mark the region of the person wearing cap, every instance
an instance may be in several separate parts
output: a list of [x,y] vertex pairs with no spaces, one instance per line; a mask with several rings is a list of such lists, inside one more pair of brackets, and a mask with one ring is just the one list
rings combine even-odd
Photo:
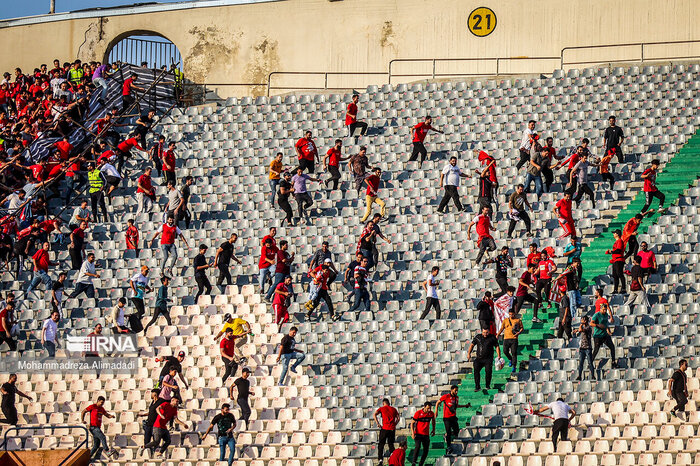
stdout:
[[96,220],[98,220],[99,215],[98,206],[102,209],[102,216],[105,222],[109,220],[103,191],[104,183],[100,169],[96,167],[94,162],[89,162],[87,165],[89,189],[89,195],[90,195],[92,211]]
[[379,187],[381,180],[381,168],[375,167],[372,174],[365,178],[365,182],[367,186],[366,195],[366,210],[364,215],[361,220],[363,224],[369,217],[371,213],[373,204],[376,203],[380,206],[382,218],[386,213],[386,206],[383,200],[378,197]]
[[212,287],[206,274],[206,270],[212,266],[207,260],[205,254],[208,248],[207,244],[201,244],[199,247],[199,254],[195,256],[193,264],[194,270],[194,277],[198,286],[198,290],[194,300],[196,304],[199,298],[203,293],[205,289],[207,294],[211,294]]

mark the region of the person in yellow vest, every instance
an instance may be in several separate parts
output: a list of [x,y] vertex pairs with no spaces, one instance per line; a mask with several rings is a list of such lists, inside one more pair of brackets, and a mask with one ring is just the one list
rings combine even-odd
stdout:
[[229,327],[233,330],[233,336],[235,340],[234,356],[238,359],[238,364],[241,365],[245,364],[247,358],[244,357],[242,351],[242,346],[248,342],[248,335],[252,335],[250,324],[245,320],[241,318],[233,318],[231,314],[227,313],[224,317],[224,324],[219,333],[215,336],[215,340],[218,340]]
[[105,222],[109,221],[105,202],[103,189],[104,185],[104,179],[99,168],[97,168],[93,162],[87,163],[89,188],[89,193],[91,201],[92,211],[95,217],[95,220],[98,220],[98,205],[101,207],[103,216]]
[[72,66],[69,70],[67,74],[68,81],[75,87],[81,84],[82,79],[85,74],[81,64],[80,60],[76,60]]

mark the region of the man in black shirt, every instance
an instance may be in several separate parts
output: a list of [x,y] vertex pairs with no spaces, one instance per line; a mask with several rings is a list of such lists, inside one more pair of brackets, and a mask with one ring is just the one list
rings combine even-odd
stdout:
[[493,305],[494,305],[491,293],[490,291],[486,291],[483,298],[477,305],[478,317],[481,329],[491,330],[491,326],[493,325],[495,330],[495,318]]
[[182,201],[175,213],[176,217],[176,224],[184,219],[185,223],[185,228],[189,229],[192,218],[192,216],[188,208],[189,200],[191,195],[191,191],[190,187],[194,181],[193,177],[189,175],[185,177],[185,181],[180,191],[180,196]]
[[674,399],[677,404],[670,412],[677,417],[679,411],[684,413],[687,421],[688,419],[688,413],[684,410],[688,401],[687,378],[686,371],[688,368],[688,363],[686,359],[680,359],[679,368],[673,374],[671,378],[668,382],[668,395]]
[[221,408],[221,412],[213,418],[210,425],[202,436],[201,438],[206,437],[216,424],[218,430],[217,435],[217,442],[220,448],[220,456],[219,461],[226,461],[226,446],[228,445],[230,452],[227,465],[232,466],[235,454],[235,439],[233,433],[236,426],[236,420],[232,413],[229,412],[230,404],[224,403]]
[[232,280],[229,269],[231,258],[237,263],[241,265],[241,261],[234,255],[234,246],[238,238],[237,233],[232,233],[228,241],[223,242],[217,250],[214,261],[214,265],[219,269],[219,275],[216,284],[221,288],[221,292],[224,293],[223,284],[225,279],[228,285],[232,285]]
[[288,334],[283,337],[279,346],[279,350],[277,360],[278,364],[282,360],[282,372],[280,376],[279,383],[280,387],[284,385],[290,362],[293,358],[295,361],[290,370],[294,373],[296,373],[296,369],[301,362],[305,359],[305,355],[302,351],[295,348],[296,343],[295,338],[298,331],[297,327],[293,325]]
[[293,211],[288,199],[293,192],[291,180],[291,173],[285,171],[282,179],[279,184],[278,197],[278,204],[285,213],[286,217],[281,221],[280,226],[284,226],[284,221],[286,220],[288,225],[292,226]]
[[500,346],[499,348],[498,341],[494,335],[490,334],[488,328],[482,328],[482,332],[474,338],[468,350],[468,361],[472,361],[472,350],[477,346],[477,352],[476,357],[473,361],[473,371],[475,383],[475,392],[481,391],[480,374],[481,370],[485,368],[486,388],[487,390],[491,388],[492,371],[494,363],[494,348],[499,358],[501,357]]
[[[164,403],[166,400],[159,398],[159,389],[151,389],[151,402],[147,411],[139,412],[138,417],[147,417],[142,422],[142,426],[144,430],[144,445],[150,443],[153,437],[153,425],[158,415],[156,410],[160,404]],[[150,450],[153,455],[154,448]]]
[[604,137],[605,153],[612,149],[615,149],[619,163],[623,163],[623,154],[621,149],[621,145],[624,140],[624,134],[622,129],[618,126],[616,126],[616,117],[611,115],[608,120],[609,122],[609,126],[604,133]]
[[13,373],[9,377],[8,381],[0,386],[0,393],[2,393],[2,401],[0,405],[2,411],[5,417],[5,419],[0,420],[1,423],[5,423],[11,425],[17,425],[18,420],[18,416],[15,404],[15,395],[18,395],[27,399],[33,401],[31,397],[25,394],[16,387],[17,375]]
[[508,284],[508,268],[513,268],[513,260],[509,253],[509,247],[503,246],[500,254],[492,259],[488,259],[484,264],[496,263],[496,281],[502,292],[495,294],[494,299],[498,299],[507,292]]
[[357,252],[355,258],[348,266],[344,273],[343,285],[348,292],[346,300],[351,303],[351,299],[354,295],[354,272],[356,267],[361,265],[363,257],[362,253]]
[[200,295],[201,297],[206,287],[206,293],[210,294],[212,289],[211,285],[206,274],[206,270],[212,266],[206,259],[205,254],[208,248],[205,244],[201,244],[199,248],[199,254],[195,256],[193,264],[194,270],[194,277],[198,287],[198,291],[194,298],[196,304]]
[[181,351],[175,356],[167,356],[160,358],[155,359],[156,362],[164,362],[163,367],[159,376],[159,387],[162,382],[163,378],[169,373],[171,368],[175,368],[176,372],[186,389],[188,387],[187,383],[182,373],[182,367],[181,363],[185,360],[185,352]]
[[[242,371],[242,376],[235,380],[230,389],[230,396],[232,400],[235,399],[241,410],[241,420],[245,422],[246,429],[247,429],[251,411],[249,403],[250,387],[250,382],[248,379],[251,373],[249,368],[244,368]],[[234,390],[237,390],[237,397],[234,399]]]
[[489,212],[493,212],[492,204],[493,202],[493,191],[494,183],[491,181],[489,171],[491,163],[481,171],[479,179],[479,186],[478,197],[479,211],[482,211],[484,207],[488,207]]
[[141,115],[136,121],[134,132],[139,135],[141,140],[145,142],[147,133],[149,132],[152,126],[155,115],[155,110],[149,110],[147,114]]

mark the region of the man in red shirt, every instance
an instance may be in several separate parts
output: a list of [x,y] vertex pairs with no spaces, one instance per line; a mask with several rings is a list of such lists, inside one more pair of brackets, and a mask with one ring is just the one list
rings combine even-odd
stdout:
[[470,222],[467,232],[467,237],[470,237],[471,227],[476,224],[476,231],[479,237],[477,244],[479,247],[479,253],[476,259],[476,264],[479,264],[485,252],[496,250],[496,245],[494,240],[489,231],[497,231],[491,224],[490,215],[489,217],[490,208],[485,206],[482,209],[481,213]]
[[[349,103],[347,109],[345,117],[345,124],[350,129],[348,134],[351,138],[354,134],[356,128],[360,128],[360,136],[364,136],[366,133],[368,125],[364,122],[357,119],[358,112],[358,108],[357,104],[359,100],[359,94],[353,94],[351,103]],[[356,144],[359,136],[355,136],[355,142]]]
[[175,186],[176,182],[176,177],[175,173],[176,163],[176,159],[174,151],[176,143],[171,141],[168,145],[168,149],[164,152],[163,157],[163,161],[162,170],[165,175],[166,183],[171,180]]
[[289,321],[288,304],[287,305],[288,299],[292,294],[292,279],[291,275],[286,275],[282,283],[279,283],[276,287],[272,304],[273,311],[275,312],[276,320],[275,322],[278,324],[278,332],[281,332],[283,324]]
[[168,424],[172,419],[186,430],[194,427],[178,419],[178,407],[180,400],[177,396],[173,396],[170,401],[159,405],[156,409],[157,416],[153,426],[153,441],[138,448],[138,454],[140,454],[146,449],[154,449],[158,447],[163,439],[163,443],[160,448],[160,452],[155,455],[157,457],[165,457],[165,453],[168,447],[171,443],[171,437],[168,428]]
[[364,223],[371,214],[373,203],[377,203],[381,209],[381,216],[384,217],[386,212],[386,207],[384,201],[379,198],[378,195],[379,187],[381,179],[381,168],[375,167],[372,174],[365,178],[365,183],[367,184],[366,197],[366,210],[361,222]]
[[159,135],[157,142],[153,143],[150,149],[150,159],[153,164],[156,168],[159,177],[162,176],[163,155],[166,149],[165,141],[165,137],[163,135]]
[[147,167],[137,181],[137,190],[136,194],[137,200],[137,209],[136,214],[146,213],[150,213],[152,209],[153,201],[155,198],[155,193],[152,185],[152,181],[151,177],[152,169],[151,167]]
[[[382,406],[375,411],[374,418],[380,429],[379,435],[378,452],[378,459],[381,464],[383,461],[385,444],[388,444],[389,452],[390,456],[394,451],[395,435],[396,427],[400,419],[400,417],[397,409],[391,406],[388,398],[384,398],[382,401]],[[379,416],[381,416],[381,420],[380,422]]]
[[613,231],[614,243],[612,250],[607,250],[606,254],[611,255],[610,263],[612,264],[612,273],[614,285],[614,289],[613,294],[621,293],[626,294],[626,282],[624,274],[624,266],[625,262],[624,253],[625,246],[622,238],[622,234],[621,230],[617,229]]
[[649,250],[647,242],[642,242],[640,246],[641,250],[637,254],[641,259],[640,266],[642,269],[645,278],[649,276],[657,271],[657,262],[653,251]]
[[[415,445],[413,455],[413,465],[424,466],[426,460],[430,449],[430,436],[435,435],[435,413],[431,410],[432,404],[429,402],[425,402],[422,409],[418,410],[414,415],[411,422],[410,427],[411,436],[415,441]],[[418,460],[418,454],[422,448],[422,456],[419,464]]]
[[427,150],[424,145],[424,140],[430,130],[443,134],[444,132],[431,126],[432,120],[432,116],[426,116],[424,122],[419,123],[413,127],[413,150],[409,161],[415,161],[420,153],[421,157],[421,165],[427,156]]
[[277,249],[273,242],[274,240],[266,236],[263,240],[263,245],[261,249],[261,253],[258,266],[259,270],[258,284],[259,284],[261,294],[266,293],[264,288],[267,281],[268,277],[272,277],[273,273],[272,266],[276,263]]
[[389,459],[388,464],[390,466],[405,466],[405,461],[407,446],[407,439],[402,439],[399,443],[399,447],[392,453]]
[[644,171],[641,177],[644,181],[643,189],[646,199],[646,203],[640,212],[644,213],[648,210],[654,197],[659,198],[659,212],[662,212],[664,209],[665,195],[659,191],[656,185],[656,177],[658,173],[658,169],[660,165],[660,161],[657,158],[651,161],[651,166]]
[[44,242],[41,249],[38,249],[32,258],[34,269],[34,275],[27,289],[27,294],[31,293],[36,286],[41,282],[43,282],[47,291],[50,290],[53,283],[48,274],[49,266],[54,266],[58,264],[51,261],[49,257],[49,250],[50,246],[49,242]]
[[[108,448],[107,440],[101,429],[102,417],[112,418],[116,417],[108,412],[104,409],[105,397],[99,396],[96,403],[90,405],[81,412],[81,420],[87,423],[93,438],[93,446],[90,453],[91,462],[100,460],[103,450],[108,456],[112,456],[117,452]],[[89,413],[89,419],[85,421],[85,415]]]
[[557,202],[554,208],[554,212],[558,215],[558,220],[561,227],[563,228],[564,232],[559,238],[563,238],[569,236],[576,236],[575,226],[572,214],[572,191],[564,191],[564,197]]
[[127,219],[127,228],[125,234],[126,246],[126,250],[135,250],[136,257],[139,257],[139,251],[140,253],[139,244],[139,232],[134,223],[133,219]]
[[[174,216],[168,216],[166,223],[162,225],[161,229],[155,233],[151,241],[152,244],[158,236],[161,236],[161,249],[163,253],[163,260],[161,268],[164,275],[165,273],[168,259],[171,254],[173,258],[173,265],[176,264],[178,256],[175,240],[180,237],[185,244],[185,246],[189,248],[189,244],[187,242],[180,229],[175,224]],[[169,270],[172,272],[172,265]]]
[[557,271],[557,266],[544,249],[541,253],[541,258],[537,266],[538,273],[535,291],[536,302],[534,303],[535,309],[532,314],[537,315],[540,306],[544,301],[549,305],[550,302],[549,297],[551,290],[553,273]]
[[133,73],[123,82],[122,91],[122,114],[126,114],[127,110],[135,103],[136,103],[136,99],[132,95],[132,90],[137,90],[141,92],[145,92],[145,89],[134,84],[137,79],[137,73]]
[[597,288],[594,291],[594,298],[596,298],[596,300],[594,304],[596,313],[599,312],[602,305],[603,304],[607,305],[609,309],[609,304],[608,300],[604,297],[603,293],[603,289]]
[[333,182],[333,190],[337,189],[341,178],[340,167],[340,162],[351,159],[350,156],[343,158],[341,153],[342,145],[342,140],[336,138],[335,145],[328,150],[327,154],[324,158],[324,168],[331,174],[330,178],[324,181],[324,183],[328,188],[329,183]]
[[235,340],[236,338],[233,334],[233,328],[228,326],[225,330],[225,334],[220,343],[220,354],[225,366],[225,370],[222,379],[222,384],[225,384],[226,379],[230,376],[235,376],[238,368],[238,364],[235,359]]
[[122,173],[122,169],[125,162],[131,155],[130,151],[133,147],[143,152],[148,152],[139,145],[139,136],[136,134],[133,135],[117,145],[116,155],[118,159],[118,164],[117,168],[120,174]]
[[456,412],[458,408],[467,408],[471,406],[470,404],[464,405],[459,405],[458,388],[456,385],[452,385],[449,393],[443,395],[439,400],[436,406],[436,412],[438,411],[441,404],[443,405],[443,418],[446,434],[446,450],[448,454],[451,452],[453,438],[459,436],[459,426]]
[[60,155],[60,159],[64,161],[70,159],[70,154],[74,147],[69,141],[69,136],[64,136],[63,140],[54,143],[54,147],[58,149]]
[[321,161],[319,159],[318,150],[315,143],[312,138],[312,131],[306,131],[304,137],[298,140],[295,145],[295,149],[298,156],[299,165],[295,171],[300,167],[302,170],[307,169],[310,174],[314,174],[315,162]]
[[[516,292],[516,300],[513,308],[516,310],[516,314],[519,314],[522,307],[525,302],[536,303],[536,297],[528,293],[530,289],[535,290],[535,285],[537,269],[536,265],[532,264],[524,271],[519,280],[519,285]],[[542,321],[538,318],[536,312],[536,307],[533,311],[533,317],[532,321],[535,323],[541,323]]]
[[529,246],[529,253],[527,257],[526,264],[527,267],[534,264],[536,267],[542,258],[542,252],[537,250],[537,244],[533,242]]
[[12,337],[11,330],[15,322],[14,321],[13,315],[15,308],[14,302],[9,301],[9,293],[8,298],[5,302],[5,307],[0,310],[0,346],[3,343],[7,343],[10,350],[15,352],[17,348],[17,342]]

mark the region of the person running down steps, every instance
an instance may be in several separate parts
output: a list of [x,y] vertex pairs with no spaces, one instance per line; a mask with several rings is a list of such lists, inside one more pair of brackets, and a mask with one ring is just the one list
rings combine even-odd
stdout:
[[472,407],[470,403],[463,405],[459,405],[458,386],[452,384],[449,393],[443,395],[439,400],[436,406],[436,412],[439,411],[439,407],[443,404],[443,419],[445,430],[446,452],[447,456],[453,454],[452,446],[452,442],[455,437],[459,436],[459,425],[457,415],[457,408],[467,408]]

